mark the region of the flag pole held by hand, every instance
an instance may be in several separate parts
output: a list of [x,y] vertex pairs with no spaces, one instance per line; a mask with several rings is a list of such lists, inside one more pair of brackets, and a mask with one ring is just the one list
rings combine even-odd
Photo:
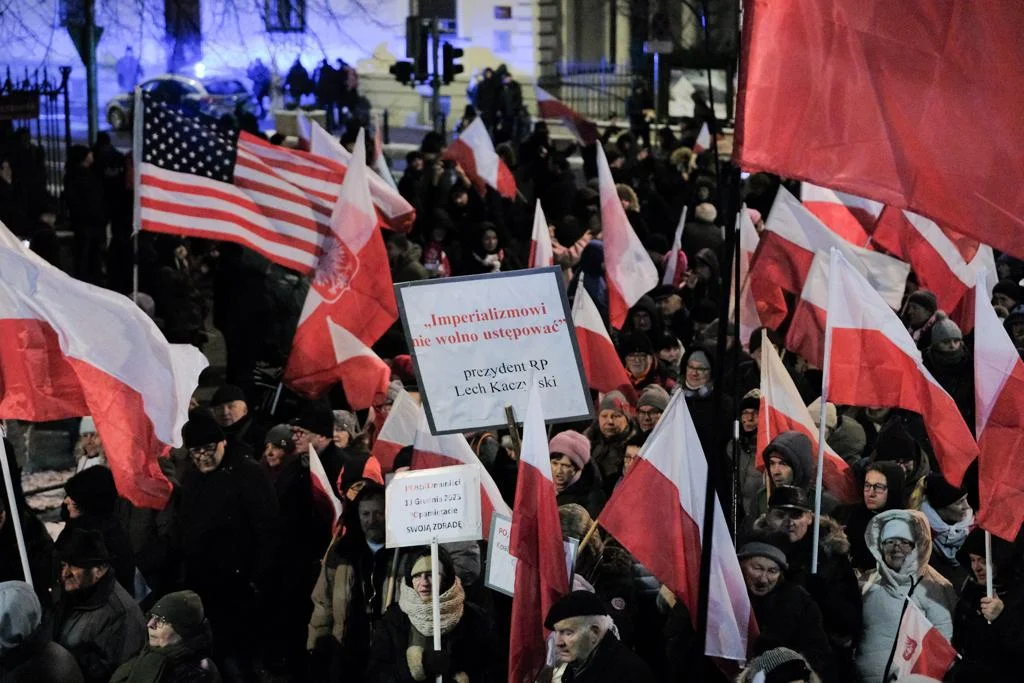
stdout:
[[505,409],[505,413],[510,435],[512,441],[514,453],[514,459],[518,461],[522,446],[521,437],[517,425],[514,412],[514,407],[510,404],[506,404]]

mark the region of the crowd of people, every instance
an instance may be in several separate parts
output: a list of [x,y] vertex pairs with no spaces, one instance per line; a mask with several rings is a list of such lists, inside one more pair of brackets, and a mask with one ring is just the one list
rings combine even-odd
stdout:
[[[428,549],[385,549],[384,512],[386,474],[370,452],[397,396],[418,390],[405,339],[397,323],[373,348],[393,369],[388,395],[367,411],[351,411],[339,386],[318,402],[285,393],[274,413],[264,407],[255,373],[282,366],[305,293],[300,278],[240,246],[142,235],[140,281],[153,315],[169,340],[204,345],[211,321],[227,342],[227,378],[203,405],[196,404],[183,431],[184,447],[160,463],[175,489],[164,510],[138,509],[119,498],[92,421],[81,421],[80,470],[65,484],[64,528],[54,544],[20,494],[3,496],[0,531],[0,680],[253,681],[269,674],[296,681],[507,681],[510,599],[484,586],[487,553],[478,541],[446,545],[435,568]],[[736,552],[759,631],[739,680],[775,683],[883,683],[906,601],[911,600],[961,655],[948,679],[959,683],[1017,680],[1016,648],[1024,643],[1024,556],[1019,545],[993,539],[992,563],[986,565],[984,532],[975,525],[976,483],[953,488],[939,472],[920,415],[889,407],[824,406],[827,441],[858,476],[860,496],[842,503],[825,490],[817,510],[812,441],[798,431],[778,434],[758,453],[760,367],[764,343],[774,346],[805,402],[820,412],[820,373],[784,348],[784,330],[759,330],[736,345],[735,330],[717,320],[730,287],[720,268],[726,245],[716,158],[711,152],[693,153],[699,120],[678,135],[665,127],[650,146],[629,132],[606,128],[601,139],[623,209],[640,242],[663,267],[679,217],[688,211],[675,282],[657,287],[635,305],[613,339],[632,386],[596,396],[592,423],[557,425],[548,445],[563,537],[582,539],[631,468],[674,394],[682,393],[703,449],[719,473],[736,471]],[[476,109],[498,141],[497,153],[515,174],[521,199],[478,193],[463,170],[443,157],[446,139],[430,132],[408,158],[398,189],[417,211],[409,234],[385,234],[394,282],[516,270],[527,263],[535,200],[542,204],[570,298],[583,286],[607,321],[608,308],[595,147],[559,144],[540,121],[520,140],[518,110],[503,114],[504,75],[496,72],[476,85]],[[720,680],[685,605],[611,536],[598,531],[578,554],[570,593],[552,607],[544,625],[553,633],[545,679],[570,682]],[[972,342],[911,279],[900,315],[932,371],[973,429]],[[124,171],[109,151],[81,148],[67,189],[72,225],[94,229],[124,218]],[[465,436],[510,507],[515,501],[518,452],[506,434],[485,429]],[[1024,349],[1024,264],[1002,256],[994,301],[1017,348]],[[105,263],[87,237],[76,243],[76,276],[118,288],[125,267],[110,245]],[[744,182],[743,197],[761,231],[781,179],[757,173]],[[9,511],[17,508],[28,543],[33,587],[24,584]],[[319,493],[312,484],[308,454],[313,447],[334,490]],[[442,648],[433,648],[432,573],[437,569]],[[715,424],[723,414],[740,421],[736,439]],[[733,501],[732,481],[715,482],[726,510]],[[392,471],[410,468],[409,447],[397,455]],[[287,81],[302,91],[309,84],[294,67]],[[26,169],[25,161],[8,151],[6,170]],[[583,183],[568,160],[583,155]],[[332,528],[334,505],[341,503],[341,522]],[[724,330],[726,358],[716,353]]]

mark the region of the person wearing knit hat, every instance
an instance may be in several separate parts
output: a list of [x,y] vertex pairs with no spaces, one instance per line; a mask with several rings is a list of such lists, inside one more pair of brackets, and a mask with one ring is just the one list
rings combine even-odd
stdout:
[[929,347],[931,327],[940,319],[945,317],[945,313],[939,310],[936,295],[928,290],[919,289],[908,296],[900,315],[901,320],[920,350],[924,351]]
[[299,417],[292,420],[294,438],[297,452],[303,454],[307,453],[311,445],[316,452],[330,482],[337,482],[338,478],[346,460],[346,452],[334,443],[335,424],[333,411],[326,405],[317,403],[309,406]]
[[920,510],[926,517],[930,525],[933,548],[930,564],[955,586],[961,586],[968,576],[969,568],[960,563],[957,556],[967,537],[975,525],[974,512],[967,499],[967,493],[960,488],[950,485],[941,474],[933,472],[925,478],[925,500],[921,505]]
[[567,667],[561,680],[588,681],[628,681],[632,683],[651,683],[656,679],[647,664],[620,641],[608,608],[600,597],[590,591],[576,589],[553,604],[545,617],[544,627],[554,632],[554,647],[557,664]]
[[789,648],[777,647],[766,651],[750,661],[747,667],[740,676],[739,683],[818,683],[819,679],[811,669],[804,657]]
[[966,424],[975,425],[975,396],[973,351],[964,343],[962,331],[954,321],[948,318],[943,318],[936,321],[930,331],[930,344],[922,353],[924,364],[935,379],[955,402]]
[[336,446],[343,449],[349,446],[350,441],[359,435],[358,421],[355,415],[349,411],[341,410],[333,410],[334,422],[333,441]]
[[596,419],[586,430],[584,434],[591,443],[591,458],[597,469],[606,494],[610,492],[611,487],[621,474],[625,449],[625,443],[636,429],[632,420],[634,409],[622,392],[617,390],[609,392],[602,397]]
[[213,635],[200,598],[194,591],[185,590],[165,595],[150,610],[147,623],[148,643],[138,655],[118,668],[111,679],[111,683],[133,683],[137,681],[220,681],[219,673],[209,655],[213,642]]
[[555,486],[558,505],[575,504],[583,505],[594,517],[600,512],[605,502],[605,497],[600,486],[596,470],[590,463],[591,442],[584,435],[572,430],[567,430],[556,434],[549,443],[551,474]]
[[226,439],[230,441],[236,441],[252,449],[254,456],[258,457],[263,447],[263,427],[258,425],[250,411],[245,393],[239,386],[231,384],[224,384],[218,388],[212,397],[209,404],[210,410],[215,420],[224,432]]
[[1001,279],[994,287],[991,302],[993,306],[1000,305],[1011,311],[1018,305],[1024,302],[1024,290],[1019,283],[1009,279]]
[[637,422],[640,433],[649,434],[657,424],[666,409],[670,399],[669,393],[661,386],[656,384],[652,384],[644,388],[639,397],[637,405]]
[[947,639],[953,639],[952,613],[957,599],[954,587],[930,565],[932,550],[930,526],[924,514],[915,510],[889,510],[872,517],[865,533],[865,543],[876,559],[876,569],[867,575],[863,590],[863,627],[857,648],[856,663],[860,680],[882,682],[908,597],[923,613],[926,619]]
[[226,436],[221,428],[209,412],[202,410],[195,410],[189,413],[189,419],[182,428],[182,436],[184,445],[192,462],[199,471],[205,473],[213,472],[219,467],[225,455],[227,442]]
[[45,637],[40,628],[43,614],[41,601],[29,584],[18,580],[0,582],[0,669],[5,681],[52,683],[83,683],[82,671],[74,658],[65,648]]
[[94,419],[90,416],[86,416],[81,419],[79,427],[79,437],[74,448],[74,455],[76,459],[76,472],[95,466],[108,466],[104,448],[97,431]]
[[[681,360],[686,348],[672,332],[665,331],[652,340],[652,346],[656,353],[660,368],[667,378],[671,379],[677,386],[681,381]],[[670,320],[671,316],[665,318]]]
[[757,439],[761,392],[755,388],[747,392],[740,401],[739,410],[739,441],[734,445],[731,441],[725,452],[731,459],[736,452],[739,460],[739,495],[745,514],[753,518],[757,517],[756,510],[757,494],[764,482],[763,473],[758,467],[757,452]]

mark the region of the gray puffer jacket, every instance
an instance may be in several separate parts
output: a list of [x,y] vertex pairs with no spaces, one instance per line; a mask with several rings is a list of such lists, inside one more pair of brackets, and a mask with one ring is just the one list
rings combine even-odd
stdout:
[[[856,658],[856,664],[863,683],[882,683],[885,670],[899,628],[904,602],[909,597],[945,638],[952,639],[952,614],[957,599],[954,587],[928,564],[932,548],[930,528],[924,514],[913,510],[890,510],[877,515],[869,522],[865,535],[866,546],[876,558],[877,568],[869,574],[863,589],[863,631]],[[902,520],[909,524],[914,536],[915,551],[908,555],[900,571],[894,571],[883,562],[879,541],[884,526],[894,520]]]

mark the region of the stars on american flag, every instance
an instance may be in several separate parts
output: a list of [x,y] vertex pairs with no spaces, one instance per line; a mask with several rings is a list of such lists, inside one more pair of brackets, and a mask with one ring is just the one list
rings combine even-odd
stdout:
[[237,151],[235,142],[220,135],[216,129],[199,121],[172,110],[154,99],[147,93],[143,93],[144,118],[143,135],[143,161],[165,169],[202,176],[221,182],[232,182]]

